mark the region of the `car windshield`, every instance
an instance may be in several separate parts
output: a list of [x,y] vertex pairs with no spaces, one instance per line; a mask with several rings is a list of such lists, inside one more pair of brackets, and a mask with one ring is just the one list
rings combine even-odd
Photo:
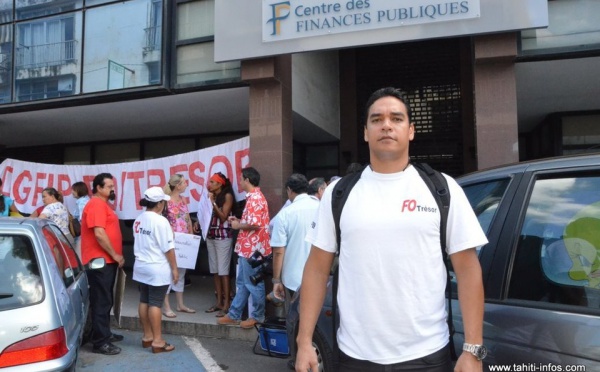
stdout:
[[0,310],[5,310],[27,306],[41,301],[43,297],[43,288],[40,275],[39,268],[31,239],[27,236],[21,235],[0,234],[0,279]]

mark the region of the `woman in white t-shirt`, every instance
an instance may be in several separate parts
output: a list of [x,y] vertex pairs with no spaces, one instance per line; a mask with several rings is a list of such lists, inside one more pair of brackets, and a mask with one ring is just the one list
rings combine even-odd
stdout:
[[162,313],[161,309],[167,290],[171,282],[176,283],[180,280],[175,257],[174,235],[168,220],[162,216],[162,211],[170,197],[159,187],[152,187],[145,191],[144,196],[138,204],[147,209],[136,218],[133,227],[135,260],[133,274],[133,280],[139,283],[140,301],[138,309],[141,324],[143,328],[142,347],[152,347],[152,353],[169,352],[174,350],[174,346],[166,342],[162,337],[161,327]]

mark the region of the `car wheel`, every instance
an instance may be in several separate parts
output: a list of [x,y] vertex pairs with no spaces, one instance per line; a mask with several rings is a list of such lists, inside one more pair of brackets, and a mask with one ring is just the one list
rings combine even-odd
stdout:
[[316,328],[313,334],[313,340],[312,344],[316,351],[318,363],[319,363],[318,372],[330,372],[334,370],[334,364],[333,353],[330,347],[327,343],[325,338],[320,330]]

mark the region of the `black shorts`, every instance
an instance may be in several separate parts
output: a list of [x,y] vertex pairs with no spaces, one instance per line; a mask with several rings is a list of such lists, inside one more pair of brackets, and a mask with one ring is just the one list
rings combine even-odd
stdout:
[[148,304],[147,305],[161,308],[163,304],[169,285],[159,286],[153,286],[143,283],[139,283],[138,287],[140,294],[140,302]]
[[371,372],[382,371],[425,372],[453,372],[453,367],[450,354],[449,344],[441,349],[427,356],[420,358],[404,362],[388,365],[383,365],[364,360],[355,359],[347,355],[340,351],[340,372]]

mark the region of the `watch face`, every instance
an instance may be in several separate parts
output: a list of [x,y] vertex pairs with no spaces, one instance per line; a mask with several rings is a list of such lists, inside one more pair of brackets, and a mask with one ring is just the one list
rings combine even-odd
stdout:
[[481,360],[485,358],[487,354],[487,349],[484,345],[480,346],[475,349],[475,354],[477,358],[477,359]]

